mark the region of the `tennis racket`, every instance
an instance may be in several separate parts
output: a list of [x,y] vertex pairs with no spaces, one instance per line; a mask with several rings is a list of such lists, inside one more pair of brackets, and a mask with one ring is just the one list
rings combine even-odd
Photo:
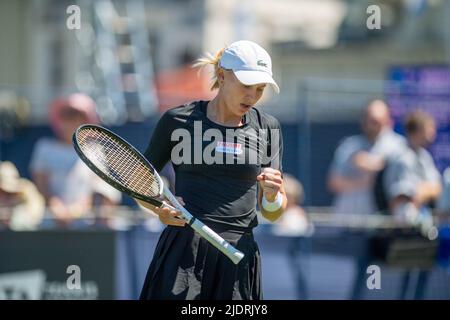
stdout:
[[[181,218],[205,239],[222,252],[236,264],[245,256],[238,250],[186,210],[164,184],[158,173],[143,155],[131,145],[123,139],[109,130],[95,125],[82,125],[73,133],[73,142],[75,150],[83,162],[95,173],[110,185],[122,192],[158,207],[166,207],[181,212]],[[170,201],[173,207],[164,202],[164,198]]]

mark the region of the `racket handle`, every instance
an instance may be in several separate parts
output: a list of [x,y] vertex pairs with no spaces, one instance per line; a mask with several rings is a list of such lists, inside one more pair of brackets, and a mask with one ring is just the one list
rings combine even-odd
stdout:
[[238,264],[244,256],[244,254],[233,246],[201,221],[197,219],[181,205],[174,195],[164,186],[164,194],[168,199],[175,207],[174,208],[164,202],[164,205],[176,211],[180,211],[182,213],[180,218],[184,220],[198,233],[205,239],[227,256],[234,264]]
[[191,226],[197,232],[204,238],[218,249],[223,253],[230,259],[231,259],[234,264],[238,264],[244,256],[244,254],[229,243],[210,228],[200,221],[195,218]]

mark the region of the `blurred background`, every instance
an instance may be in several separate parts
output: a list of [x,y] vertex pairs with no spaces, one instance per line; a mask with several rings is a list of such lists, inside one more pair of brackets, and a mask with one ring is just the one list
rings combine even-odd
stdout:
[[[263,256],[263,291],[266,299],[450,299],[449,235],[448,226],[450,172],[445,176],[445,170],[450,164],[450,2],[443,0],[167,0],[92,1],[37,0],[0,1],[0,162],[0,182],[6,186],[0,194],[0,299],[136,299],[162,226],[157,218],[139,208],[132,200],[109,189],[80,169],[82,180],[72,181],[69,171],[76,165],[76,157],[65,133],[78,123],[97,122],[111,129],[144,152],[154,126],[164,110],[190,101],[211,99],[215,93],[210,91],[211,70],[199,71],[191,67],[194,60],[207,52],[214,53],[234,41],[244,39],[255,41],[268,50],[272,57],[274,76],[282,91],[278,96],[267,90],[258,107],[277,117],[282,125],[284,141],[283,168],[293,181],[290,186],[295,207],[278,223],[271,225],[261,217],[256,233]],[[424,236],[416,233],[414,228],[393,226],[389,213],[371,212],[336,213],[334,200],[341,193],[330,186],[330,176],[339,155],[336,151],[347,136],[364,135],[360,127],[369,101],[382,99],[389,106],[395,131],[405,137],[404,118],[419,107],[434,119],[436,135],[426,146],[439,173],[441,189],[429,207],[436,233]],[[381,272],[381,288],[370,289],[366,282],[368,265],[379,265]],[[81,271],[81,289],[68,289],[69,265],[78,265]],[[173,181],[173,173],[168,166],[164,173],[169,183]],[[81,195],[73,200],[73,189]]]

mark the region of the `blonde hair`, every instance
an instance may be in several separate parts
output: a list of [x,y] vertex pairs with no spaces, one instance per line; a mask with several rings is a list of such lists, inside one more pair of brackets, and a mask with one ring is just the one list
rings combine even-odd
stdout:
[[194,68],[198,67],[199,69],[200,67],[199,72],[204,68],[209,65],[213,65],[214,67],[214,71],[213,75],[211,79],[213,83],[210,90],[219,89],[218,73],[220,66],[219,67],[219,62],[225,49],[225,47],[220,50],[214,55],[211,55],[213,54],[207,52],[204,56],[196,60],[196,61],[193,65]]

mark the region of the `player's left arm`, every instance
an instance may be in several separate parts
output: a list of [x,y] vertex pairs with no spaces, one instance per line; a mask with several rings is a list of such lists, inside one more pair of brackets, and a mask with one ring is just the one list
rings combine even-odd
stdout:
[[[263,168],[262,169],[261,173],[256,177],[259,182],[258,204],[262,214],[265,218],[272,222],[276,221],[282,214],[285,210],[287,205],[287,201],[282,175],[280,171],[269,167]],[[278,210],[274,211],[266,211],[262,205],[262,199],[264,194],[267,201],[272,202],[276,200],[278,192],[282,198],[282,202],[281,206]]]

